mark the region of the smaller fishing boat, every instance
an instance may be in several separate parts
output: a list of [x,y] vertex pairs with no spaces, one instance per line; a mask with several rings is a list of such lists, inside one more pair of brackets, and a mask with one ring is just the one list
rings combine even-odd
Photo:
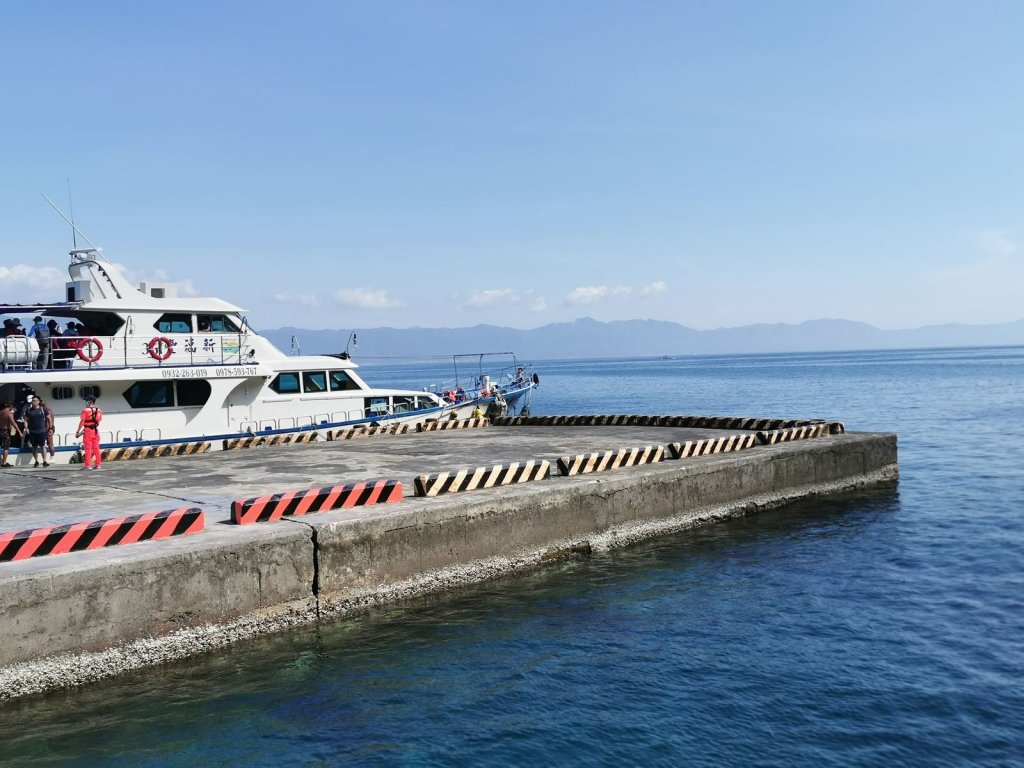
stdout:
[[454,376],[451,380],[427,388],[448,404],[455,405],[469,401],[473,401],[474,409],[479,406],[488,416],[529,415],[532,391],[539,386],[540,378],[530,365],[520,362],[512,352],[497,352],[493,353],[465,353],[453,355]]

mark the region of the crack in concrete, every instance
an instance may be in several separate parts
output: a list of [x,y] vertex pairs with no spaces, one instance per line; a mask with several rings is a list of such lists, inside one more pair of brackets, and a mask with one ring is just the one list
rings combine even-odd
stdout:
[[310,533],[310,537],[312,545],[312,570],[311,593],[316,620],[318,623],[321,617],[320,592],[321,590],[320,581],[320,573],[318,532],[317,528],[304,521],[288,517],[284,517],[282,521],[296,524],[308,529]]

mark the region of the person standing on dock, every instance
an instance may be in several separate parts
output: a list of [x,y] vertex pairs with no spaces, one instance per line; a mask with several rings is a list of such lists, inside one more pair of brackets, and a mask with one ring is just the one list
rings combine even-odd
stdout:
[[48,467],[47,456],[47,433],[48,423],[47,412],[42,406],[39,396],[34,396],[26,413],[26,421],[34,462],[34,467],[38,468],[40,464],[40,451],[42,455],[42,467]]
[[[98,428],[104,413],[95,405],[95,396],[86,398],[87,406],[82,410],[79,424],[76,433],[76,437],[82,437],[83,441],[84,455],[83,469],[98,469],[101,464],[101,454],[99,446],[99,435]],[[92,459],[92,465],[90,468],[90,459]]]
[[55,424],[53,411],[45,400],[40,399],[40,404],[46,413],[47,438],[46,445],[46,450],[51,460],[55,457],[54,440]]
[[0,468],[5,468],[11,466],[8,461],[11,442],[12,432],[16,433],[20,440],[23,436],[21,429],[15,420],[13,408],[10,403],[5,402],[0,409],[0,447],[2,447],[2,458],[0,458]]

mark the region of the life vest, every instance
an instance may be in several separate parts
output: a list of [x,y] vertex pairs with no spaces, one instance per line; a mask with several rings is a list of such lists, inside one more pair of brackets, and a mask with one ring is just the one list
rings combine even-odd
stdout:
[[83,410],[83,414],[89,413],[83,416],[83,426],[87,428],[97,428],[102,417],[101,410],[94,406],[90,406]]

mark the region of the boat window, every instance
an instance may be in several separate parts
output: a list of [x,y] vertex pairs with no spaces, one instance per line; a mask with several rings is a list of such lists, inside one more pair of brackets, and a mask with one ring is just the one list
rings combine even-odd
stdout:
[[77,319],[80,329],[77,335],[89,337],[94,336],[114,336],[125,323],[124,319],[117,315],[112,313],[92,311],[94,312],[80,312],[73,316]]
[[388,414],[388,397],[372,397],[365,399],[366,416],[382,416]]
[[322,371],[314,372],[303,372],[303,391],[307,393],[317,393],[327,391],[327,385],[326,374]]
[[101,393],[99,386],[93,385],[87,385],[79,387],[79,395],[83,400],[90,397],[99,398]]
[[177,393],[177,402],[179,406],[201,406],[205,405],[209,398],[211,393],[211,387],[208,381],[204,379],[183,379],[175,381]]
[[329,371],[330,381],[330,387],[331,391],[355,390],[360,388],[356,383],[345,371],[339,370]]
[[270,385],[271,389],[280,394],[291,394],[300,392],[300,381],[298,372],[283,372],[276,377]]
[[74,389],[71,387],[53,387],[51,390],[51,399],[56,400],[71,399],[74,395]]
[[171,313],[166,313],[159,318],[154,325],[157,331],[161,333],[188,333],[192,332],[192,320],[191,315],[187,314]]
[[397,414],[409,412],[415,410],[415,398],[411,396],[394,396],[393,401],[393,413]]
[[241,330],[238,325],[233,319],[226,315],[220,314],[196,314],[198,332],[231,333],[237,333]]
[[425,396],[418,396],[417,401],[418,409],[424,409],[433,408],[437,406],[436,401],[432,398]]
[[133,384],[124,394],[126,400],[132,408],[151,408],[174,407],[173,388],[171,381],[141,381]]

